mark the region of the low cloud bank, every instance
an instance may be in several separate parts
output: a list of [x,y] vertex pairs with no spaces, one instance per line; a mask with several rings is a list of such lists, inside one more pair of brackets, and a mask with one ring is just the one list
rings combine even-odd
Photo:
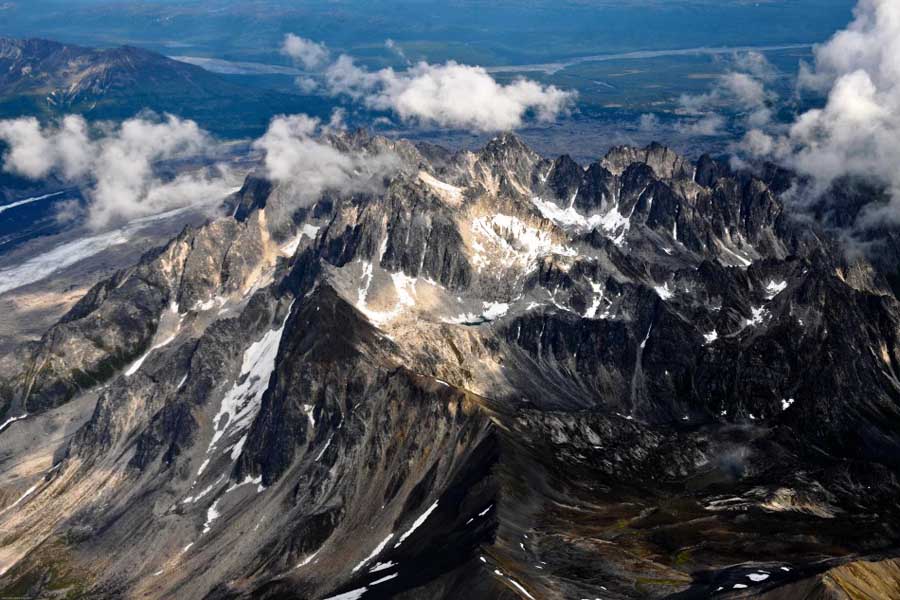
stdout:
[[[3,170],[36,180],[54,176],[74,185],[82,185],[87,201],[87,224],[93,228],[102,229],[139,218],[189,206],[215,206],[236,186],[236,177],[225,165],[183,171],[173,176],[163,176],[166,161],[189,160],[208,161],[221,145],[195,123],[169,115],[163,118],[146,116],[129,119],[118,125],[97,122],[91,126],[81,116],[68,116],[55,124],[42,124],[34,117],[0,121],[0,139],[9,147],[2,158]],[[272,119],[266,133],[253,143],[254,150],[260,152],[267,177],[280,185],[280,194],[287,202],[283,209],[290,210],[313,203],[326,191],[349,193],[373,190],[383,185],[384,177],[399,168],[399,159],[389,151],[369,152],[344,151],[332,144],[328,136],[343,130],[343,112],[337,109],[327,123],[303,114],[278,116]],[[73,206],[61,205],[61,217],[74,216]]]
[[3,170],[32,179],[42,179],[52,174],[69,183],[83,185],[89,201],[87,219],[88,225],[99,230],[111,224],[190,205],[221,200],[230,190],[226,168],[222,166],[181,173],[173,178],[165,178],[159,173],[158,164],[162,161],[203,156],[212,145],[209,136],[194,123],[170,115],[163,118],[146,116],[129,119],[116,126],[106,123],[91,128],[82,116],[69,115],[56,125],[42,125],[35,117],[0,121],[0,139],[9,147],[3,158]]

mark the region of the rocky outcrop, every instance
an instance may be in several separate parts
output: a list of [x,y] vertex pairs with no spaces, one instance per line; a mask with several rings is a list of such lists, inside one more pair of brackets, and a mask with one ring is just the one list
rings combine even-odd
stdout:
[[692,178],[694,167],[685,159],[670,149],[657,143],[654,143],[643,149],[626,146],[616,147],[609,151],[602,161],[603,166],[615,174],[621,174],[630,166],[636,164],[643,164],[648,166],[659,179],[670,180],[684,178]]

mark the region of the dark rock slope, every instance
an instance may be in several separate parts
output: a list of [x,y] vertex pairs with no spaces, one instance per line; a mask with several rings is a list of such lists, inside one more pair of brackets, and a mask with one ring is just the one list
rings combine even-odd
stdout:
[[792,590],[820,590],[837,578],[845,588],[900,594],[893,578],[874,586],[854,580],[890,570],[897,555],[900,436],[900,305],[883,280],[864,262],[847,260],[822,231],[792,219],[766,182],[703,157],[695,165],[663,147],[619,148],[585,168],[566,157],[544,160],[511,135],[499,136],[478,153],[456,153],[356,134],[329,139],[340,151],[396,154],[401,167],[351,195],[329,190],[315,205],[300,207],[290,189],[253,175],[237,198],[234,215],[191,230],[94,289],[39,342],[4,360],[0,423],[0,594],[29,597],[152,598],[632,598],[783,597]]

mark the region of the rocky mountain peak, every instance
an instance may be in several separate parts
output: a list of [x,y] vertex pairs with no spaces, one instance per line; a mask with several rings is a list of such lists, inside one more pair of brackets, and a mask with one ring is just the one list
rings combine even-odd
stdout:
[[515,135],[511,133],[501,133],[489,141],[485,147],[474,155],[475,161],[474,167],[478,172],[484,186],[503,196],[527,196],[530,189],[534,166],[539,162],[540,157]]
[[478,152],[478,158],[480,162],[490,165],[494,168],[515,171],[532,166],[541,158],[517,136],[512,133],[506,132],[498,135],[491,139],[482,150]]
[[537,158],[537,154],[528,146],[524,142],[519,136],[512,132],[501,132],[489,140],[489,141],[481,151],[480,154],[485,157],[489,156],[502,157],[517,156],[524,155],[530,158]]
[[693,168],[688,161],[670,149],[658,143],[654,142],[642,149],[629,146],[619,146],[610,150],[600,163],[614,174],[620,174],[630,165],[636,163],[643,163],[652,168],[657,177],[667,180],[687,177],[691,178],[693,174]]

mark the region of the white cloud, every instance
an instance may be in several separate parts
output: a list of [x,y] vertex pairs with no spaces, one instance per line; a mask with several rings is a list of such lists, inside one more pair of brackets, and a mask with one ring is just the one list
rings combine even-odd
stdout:
[[[43,126],[34,119],[0,120],[0,138],[11,147],[3,159],[5,170],[36,179],[54,174],[69,182],[83,186],[88,203],[87,223],[97,229],[142,217],[188,206],[216,206],[238,183],[232,173],[224,166],[188,171],[169,177],[162,176],[162,163],[179,159],[210,158],[219,145],[195,124],[170,115],[162,119],[149,116],[129,119],[117,126],[110,123],[95,124],[92,129],[81,116],[66,117],[60,124]],[[328,142],[327,135],[344,129],[345,112],[337,109],[327,124],[303,114],[275,117],[265,134],[253,143],[254,149],[263,152],[263,164],[269,178],[281,185],[282,198],[290,198],[288,209],[313,202],[326,190],[349,192],[373,190],[383,184],[383,176],[399,168],[399,158],[388,152],[344,152]]]
[[336,61],[327,67],[325,74],[330,93],[347,95],[356,100],[362,100],[380,85],[380,76],[356,65],[352,57],[342,53]]
[[382,176],[396,169],[398,165],[397,157],[389,153],[372,154],[344,152],[323,140],[319,135],[330,133],[342,126],[343,112],[335,111],[329,124],[323,125],[319,120],[303,114],[276,117],[272,120],[266,133],[254,143],[254,148],[264,153],[264,165],[268,177],[273,181],[282,185],[282,190],[289,190],[282,196],[290,196],[293,205],[302,206],[315,202],[326,190],[339,190],[343,192],[362,191],[381,184]]
[[[427,125],[468,129],[485,132],[516,129],[530,116],[544,122],[553,120],[570,109],[575,99],[575,93],[526,79],[519,79],[507,84],[498,83],[484,68],[459,64],[452,61],[436,66],[422,61],[400,72],[390,68],[372,71],[358,65],[351,56],[344,54],[326,66],[329,51],[323,45],[289,34],[285,39],[282,52],[301,62],[310,69],[320,67],[325,91],[334,96],[347,96],[373,110],[393,112],[400,120]],[[297,85],[305,91],[317,89],[319,81],[308,78],[298,79]],[[390,38],[384,46],[406,61],[402,48]]]
[[731,72],[723,76],[721,80],[722,89],[741,106],[745,108],[756,108],[760,106],[764,106],[769,97],[762,82],[746,73]]
[[802,69],[800,85],[828,91],[825,106],[800,115],[785,134],[769,134],[762,131],[751,131],[744,140],[744,149],[754,155],[780,159],[799,172],[814,178],[819,193],[840,176],[854,175],[878,179],[891,187],[893,198],[891,205],[866,216],[870,222],[889,218],[900,221],[900,83],[900,3],[895,0],[860,0],[855,9],[853,23],[815,51],[815,67]]
[[113,222],[149,215],[200,202],[216,202],[227,194],[229,186],[221,168],[214,174],[203,171],[185,172],[172,179],[165,179],[158,174],[156,167],[159,161],[202,155],[210,148],[210,139],[195,123],[168,116],[163,119],[144,117],[128,119],[118,126],[103,124],[91,132],[86,121],[81,116],[66,116],[59,125],[42,126],[36,119],[28,118],[0,121],[0,138],[10,147],[3,160],[5,170],[34,179],[44,178],[52,173],[71,183],[84,184],[89,201],[88,224],[95,228],[102,228]]
[[281,52],[292,59],[292,60],[308,69],[315,69],[321,67],[328,61],[329,55],[329,51],[325,45],[289,33],[285,37],[282,45]]
[[451,61],[441,65],[433,65],[421,62],[401,72],[388,68],[372,72],[357,66],[350,56],[343,55],[326,69],[325,75],[328,87],[334,95],[343,94],[362,102],[369,108],[394,112],[400,119],[425,124],[485,131],[511,130],[522,126],[528,114],[533,114],[538,121],[551,121],[570,108],[575,97],[573,93],[525,79],[520,79],[508,84],[499,84],[484,68],[459,64]]
[[264,152],[264,162],[269,178],[277,182],[289,181],[295,178],[306,180],[312,177],[311,185],[316,186],[315,181],[327,181],[341,178],[352,171],[352,165],[349,158],[330,146],[321,143],[313,138],[320,126],[320,120],[301,114],[299,115],[283,116],[273,119],[264,135],[254,143],[254,147]]
[[746,73],[731,71],[718,77],[714,89],[706,94],[696,95],[684,95],[680,98],[679,103],[684,111],[693,114],[700,113],[713,108],[735,107],[746,110],[764,107],[771,98],[771,94],[766,91],[763,82]]
[[746,133],[742,142],[743,148],[752,155],[757,156],[768,156],[776,153],[777,141],[774,137],[758,129],[753,129]]
[[0,121],[0,139],[10,147],[3,158],[6,170],[34,179],[46,177],[52,170],[60,170],[64,176],[71,178],[80,176],[87,170],[90,160],[87,150],[88,141],[86,124],[83,118],[75,116],[65,117],[59,127],[45,133],[36,118],[23,118]]

